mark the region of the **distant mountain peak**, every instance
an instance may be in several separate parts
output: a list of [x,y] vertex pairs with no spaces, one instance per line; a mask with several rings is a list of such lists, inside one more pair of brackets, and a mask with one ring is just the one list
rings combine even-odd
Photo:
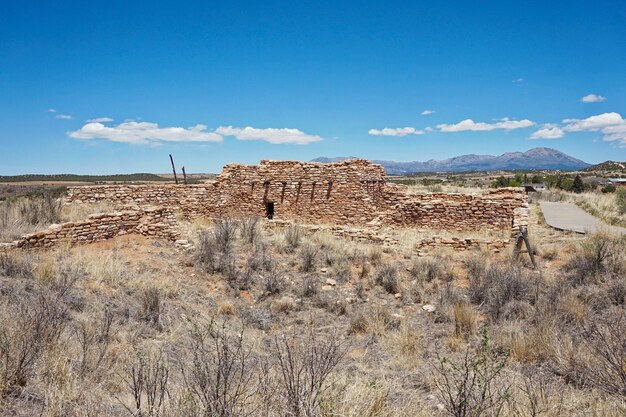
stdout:
[[[556,149],[543,147],[537,147],[524,152],[508,152],[498,156],[470,154],[458,156],[442,160],[429,160],[425,162],[414,161],[410,162],[402,162],[373,160],[383,166],[388,174],[393,175],[406,174],[420,172],[456,172],[479,171],[512,170],[550,169],[567,170],[577,170],[591,166]],[[354,157],[338,157],[332,158],[320,157],[311,161],[327,163],[340,161],[353,158]]]

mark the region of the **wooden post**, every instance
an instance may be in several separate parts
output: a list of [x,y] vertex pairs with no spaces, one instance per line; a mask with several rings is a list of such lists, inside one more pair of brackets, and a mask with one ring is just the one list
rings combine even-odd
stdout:
[[178,183],[175,167],[172,155],[170,153],[169,156],[171,163],[173,171],[175,182],[177,185]]
[[[515,245],[513,252],[513,260],[517,260],[520,253],[528,253],[534,268],[538,268],[534,256],[534,251],[532,250],[528,236],[528,232],[526,227],[520,225],[520,230],[517,235]],[[522,244],[525,244],[526,249],[524,252],[522,249]]]
[[185,168],[183,165],[182,170],[184,178],[184,184],[187,185],[187,180],[186,175]]

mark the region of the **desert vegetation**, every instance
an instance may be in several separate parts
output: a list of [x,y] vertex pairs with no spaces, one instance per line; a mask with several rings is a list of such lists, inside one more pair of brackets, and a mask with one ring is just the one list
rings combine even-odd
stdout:
[[269,229],[256,218],[222,219],[183,224],[181,231],[192,245],[186,250],[167,242],[133,235],[75,248],[62,247],[49,251],[0,251],[0,406],[2,415],[86,416],[553,416],[622,415],[626,410],[626,335],[626,239],[601,233],[564,246],[560,251],[539,250],[540,269],[534,270],[523,262],[511,263],[508,253],[495,254],[479,250],[459,253],[441,251],[419,258],[411,250],[340,240],[324,231],[312,232],[295,224]]

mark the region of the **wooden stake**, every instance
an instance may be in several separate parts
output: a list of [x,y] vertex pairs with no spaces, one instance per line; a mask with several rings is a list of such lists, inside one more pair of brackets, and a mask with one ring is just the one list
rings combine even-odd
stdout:
[[174,177],[176,184],[178,184],[178,182],[175,167],[172,155],[170,153],[169,156],[171,163],[173,171]]
[[[515,246],[513,252],[513,260],[518,260],[520,253],[528,253],[534,268],[538,268],[534,256],[534,252],[531,246],[529,241],[527,228],[523,226],[520,226],[520,230],[516,237],[516,241]],[[522,252],[522,244],[525,244],[526,250]]]
[[184,184],[187,185],[187,180],[186,175],[185,168],[183,165],[182,170],[184,178]]

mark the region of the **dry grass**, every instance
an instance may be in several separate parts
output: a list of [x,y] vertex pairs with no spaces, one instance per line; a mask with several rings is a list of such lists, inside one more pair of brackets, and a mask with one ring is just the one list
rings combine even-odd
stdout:
[[[626,295],[623,242],[617,237],[600,235],[566,244],[567,248],[546,256],[546,247],[561,245],[538,222],[531,226],[532,237],[541,245],[540,259],[553,258],[538,273],[487,252],[437,254],[426,258],[337,238],[326,232],[310,233],[293,229],[243,231],[254,222],[245,220],[232,223],[197,222],[180,224],[195,249],[182,250],[166,242],[130,236],[76,248],[36,252],[0,251],[0,392],[0,414],[23,416],[213,415],[310,416],[455,416],[458,403],[449,393],[464,392],[469,395],[465,415],[557,416],[622,415],[626,390],[619,386],[621,368],[612,365],[623,360],[623,317]],[[463,373],[490,378],[488,402],[480,402],[481,385],[464,384]],[[434,304],[435,312],[424,311],[423,303]],[[228,378],[231,384],[217,384],[217,376]],[[204,244],[198,234],[202,229],[208,238]],[[328,278],[335,279],[337,285],[324,285]]]

